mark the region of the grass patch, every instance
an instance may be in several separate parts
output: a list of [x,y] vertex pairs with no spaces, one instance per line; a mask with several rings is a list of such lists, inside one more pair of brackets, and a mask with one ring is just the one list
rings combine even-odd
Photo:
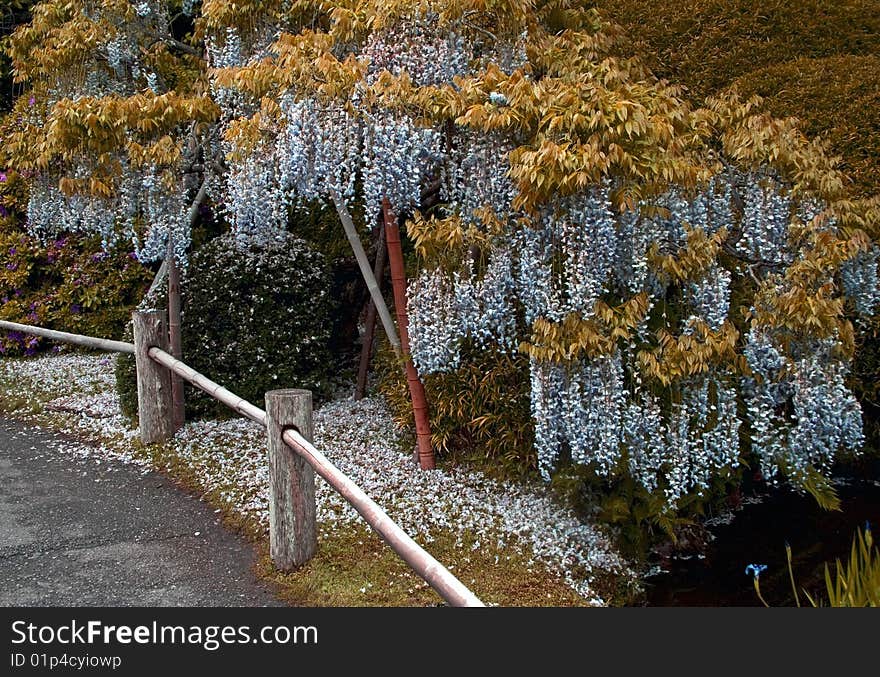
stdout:
[[858,56],[845,55],[818,59],[800,59],[762,68],[737,79],[733,84],[746,95],[758,94],[765,99],[765,107],[775,116],[795,116],[801,120],[803,129],[809,136],[824,136],[841,159],[840,167],[853,182],[853,193],[866,195],[880,192],[880,108],[880,55]]
[[875,55],[880,53],[880,0],[696,0],[599,0],[595,4],[609,18],[624,27],[635,48],[656,74],[688,88],[695,97],[704,97],[725,87],[736,79],[757,70],[800,58],[823,58],[841,55]]
[[[258,567],[260,575],[278,585],[286,601],[313,606],[435,606],[444,604],[443,600],[394,553],[376,533],[366,528],[351,525],[320,536],[317,556],[298,571],[286,574],[276,571],[264,550]],[[444,534],[430,544],[429,550],[439,561],[444,562],[456,577],[478,594],[485,604],[501,606],[588,606],[586,601],[514,548],[498,549],[484,544],[472,550],[466,543],[464,548],[458,547],[454,535]]]
[[596,4],[606,17],[623,26],[633,49],[657,76],[686,87],[691,97],[698,102],[735,84],[742,92],[764,96],[768,110],[778,117],[799,117],[807,134],[827,138],[834,153],[842,158],[842,169],[851,176],[853,194],[861,196],[880,194],[880,16],[880,0],[796,0],[658,0],[648,3],[638,0],[599,0]]

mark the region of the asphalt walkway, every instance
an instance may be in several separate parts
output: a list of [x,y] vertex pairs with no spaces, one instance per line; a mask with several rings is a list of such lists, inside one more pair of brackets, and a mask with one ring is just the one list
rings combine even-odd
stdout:
[[74,458],[57,450],[58,435],[0,417],[0,606],[278,606],[282,604],[253,574],[254,552],[247,542],[223,528],[217,515],[203,502],[182,492],[163,476],[121,463]]

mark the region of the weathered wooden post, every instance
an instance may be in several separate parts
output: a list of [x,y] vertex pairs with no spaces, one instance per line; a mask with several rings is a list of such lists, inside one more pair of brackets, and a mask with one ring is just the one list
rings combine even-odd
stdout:
[[138,407],[139,427],[141,440],[145,445],[168,440],[174,433],[171,379],[171,372],[151,359],[147,351],[154,346],[166,351],[168,346],[168,336],[165,323],[165,315],[163,311],[153,310],[144,312],[136,311],[132,315],[137,375]]
[[283,571],[289,571],[302,565],[314,556],[317,548],[315,486],[314,469],[281,439],[285,429],[294,428],[307,440],[311,442],[313,437],[312,408],[312,393],[298,388],[268,391],[265,396],[268,444],[270,492],[269,510],[270,532],[270,555],[276,567]]

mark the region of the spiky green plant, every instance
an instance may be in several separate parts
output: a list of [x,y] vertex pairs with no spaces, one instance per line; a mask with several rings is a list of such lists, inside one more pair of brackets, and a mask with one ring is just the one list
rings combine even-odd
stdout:
[[[870,526],[866,524],[863,530],[858,528],[852,542],[849,561],[844,564],[838,557],[835,561],[835,572],[833,576],[827,562],[824,567],[827,599],[827,605],[833,607],[880,607],[880,556],[874,543]],[[790,545],[786,544],[786,553],[790,580],[796,605],[801,606],[800,599],[792,568],[792,557]],[[826,606],[826,600],[811,596],[807,591],[803,590],[805,596],[813,607]],[[762,602],[757,580],[755,575],[755,587]]]
[[835,565],[835,574],[833,578],[829,566],[825,564],[825,579],[829,605],[835,607],[880,607],[880,554],[874,544],[870,528],[867,524],[864,530],[858,530],[851,546],[850,559],[845,565],[837,558]]

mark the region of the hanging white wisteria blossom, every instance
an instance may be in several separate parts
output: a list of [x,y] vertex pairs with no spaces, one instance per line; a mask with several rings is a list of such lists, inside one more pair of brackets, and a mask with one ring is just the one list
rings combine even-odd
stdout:
[[240,162],[232,164],[226,178],[226,186],[223,196],[223,210],[231,229],[240,243],[253,242],[266,243],[286,232],[287,222],[287,204],[276,173],[276,164],[272,155],[255,151]]
[[468,338],[479,348],[495,347],[508,354],[517,350],[516,310],[514,306],[514,283],[510,248],[499,246],[491,251],[483,276],[477,276],[473,259],[469,257],[462,269],[449,276],[440,269],[423,270],[408,288],[408,302],[407,309],[410,326],[410,345],[412,357],[420,373],[432,373],[449,371],[459,367],[460,347],[463,338]]
[[760,459],[762,474],[772,481],[778,481],[780,469],[788,476],[807,479],[808,467],[827,473],[841,448],[857,454],[863,441],[862,423],[860,406],[845,383],[847,366],[834,355],[836,344],[834,340],[817,341],[807,353],[797,358],[786,357],[768,333],[752,329],[744,353],[755,376],[745,378],[743,392],[752,431],[752,447]]
[[420,127],[408,117],[389,111],[364,112],[362,155],[360,159],[363,178],[363,188],[366,218],[370,219],[377,205],[381,205],[384,198],[388,199],[393,210],[397,212],[420,204],[422,186],[433,173],[435,164],[439,160],[441,151],[440,142],[441,136],[437,129]]
[[281,188],[305,200],[312,200],[327,196],[330,191],[337,191],[346,202],[353,200],[355,185],[361,160],[361,126],[358,120],[341,107],[324,105],[312,99],[295,100],[292,94],[281,99],[281,108],[285,117],[285,125],[278,135],[274,151],[278,168],[278,180]]
[[468,39],[451,27],[443,31],[437,31],[437,14],[428,12],[421,17],[396,22],[370,34],[359,56],[369,62],[367,81],[372,84],[381,72],[386,71],[396,76],[405,73],[415,86],[436,85],[452,82],[454,77],[467,72],[474,48]]
[[[570,314],[589,320],[598,302],[613,293],[646,293],[649,310],[666,299],[671,282],[654,270],[649,259],[652,246],[662,254],[677,255],[687,247],[688,233],[701,230],[711,236],[723,228],[748,267],[759,263],[761,276],[790,263],[789,226],[793,218],[816,218],[822,206],[809,205],[798,212],[783,186],[761,174],[728,173],[716,175],[704,190],[688,195],[674,188],[636,210],[615,211],[608,197],[610,185],[593,188],[545,210],[539,227],[520,228],[499,241],[512,260],[509,293],[496,300],[484,292],[468,263],[452,273],[427,272],[409,289],[414,359],[424,373],[454,370],[461,363],[461,342],[474,334],[473,322],[495,305],[497,315],[518,316],[519,341],[527,340],[529,329],[537,319],[560,323]],[[562,459],[590,467],[601,478],[627,472],[650,493],[662,488],[667,506],[673,508],[686,495],[708,489],[714,476],[728,474],[739,466],[741,419],[737,408],[740,377],[722,368],[677,384],[663,400],[641,385],[638,345],[651,340],[645,324],[635,328],[636,342],[625,343],[611,356],[573,358],[565,362],[531,360],[531,405],[539,470],[547,481]],[[758,378],[743,378],[742,390],[754,439],[752,446],[768,479],[778,477],[779,465],[784,465],[787,478],[803,479],[808,467],[827,472],[838,450],[855,451],[861,442],[860,407],[844,382],[845,364],[830,357],[835,341],[814,348],[815,354],[793,362],[752,334],[744,354]],[[716,261],[694,278],[679,283],[680,333],[693,335],[701,322],[714,332],[728,326],[733,272]],[[868,280],[863,306],[867,308],[876,289],[875,252],[867,252],[843,269],[844,284]]]
[[789,198],[775,181],[758,177],[753,177],[742,191],[743,206],[742,223],[742,236],[736,246],[739,251],[756,260],[765,262],[782,263],[790,261],[791,255],[788,245],[789,224],[792,216],[792,205]]
[[511,204],[517,193],[515,186],[508,176],[509,161],[507,156],[512,147],[509,141],[498,135],[465,132],[457,135],[455,144],[446,150],[444,159],[439,167],[441,199],[464,220],[471,223],[478,221],[474,211],[487,207],[491,208],[496,214],[506,215],[510,212]]
[[875,314],[880,306],[880,276],[878,276],[878,259],[880,259],[880,248],[873,246],[869,250],[857,252],[856,256],[844,262],[841,268],[841,281],[846,294],[853,302],[861,321]]

